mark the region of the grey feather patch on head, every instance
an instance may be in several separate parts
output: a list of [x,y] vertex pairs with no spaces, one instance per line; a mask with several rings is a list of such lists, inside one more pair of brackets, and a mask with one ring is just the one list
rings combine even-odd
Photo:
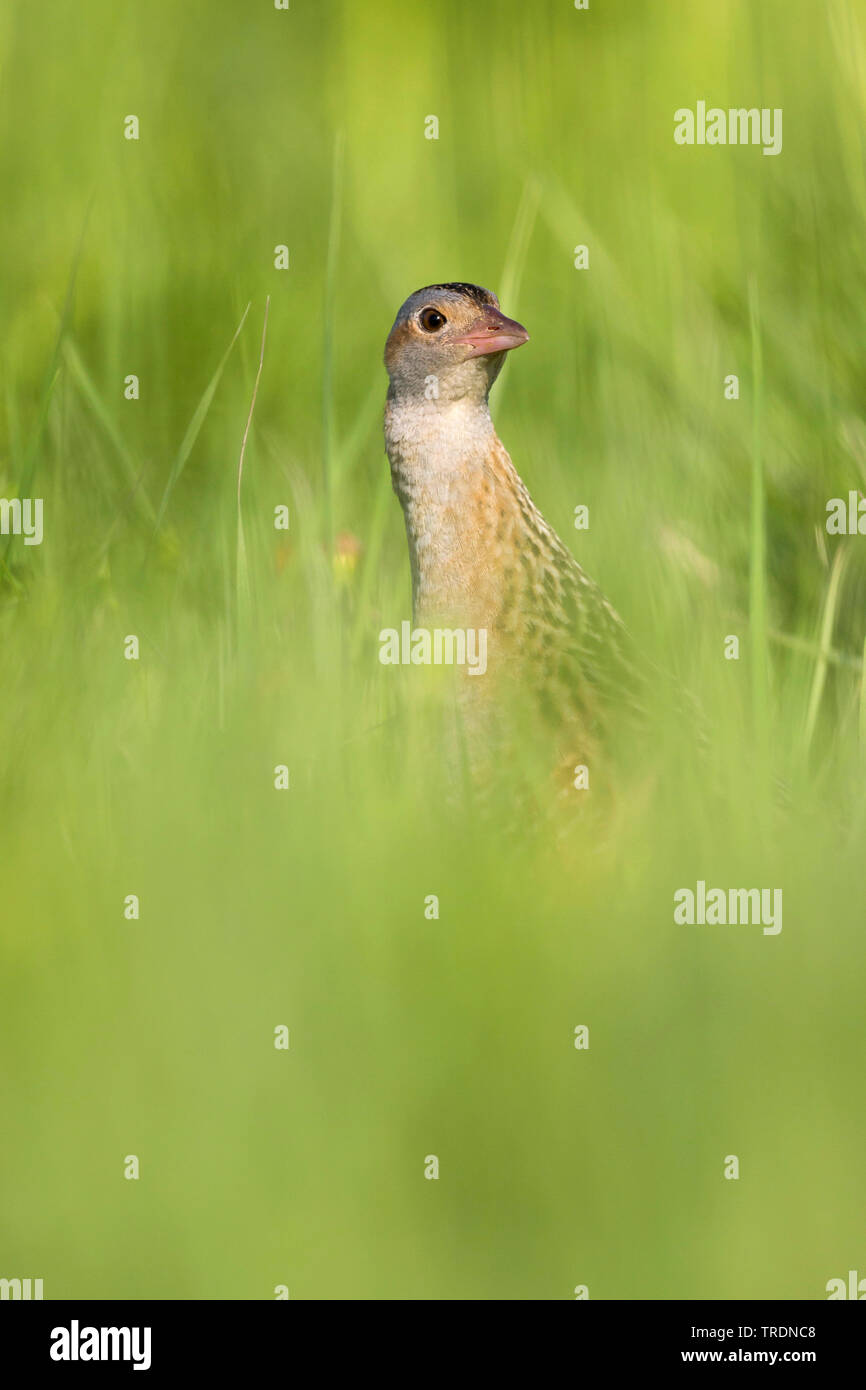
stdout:
[[439,291],[444,291],[463,295],[473,300],[481,307],[498,304],[498,300],[494,294],[483,287],[465,282],[444,282],[437,284],[423,286],[413,293],[412,298],[417,294]]

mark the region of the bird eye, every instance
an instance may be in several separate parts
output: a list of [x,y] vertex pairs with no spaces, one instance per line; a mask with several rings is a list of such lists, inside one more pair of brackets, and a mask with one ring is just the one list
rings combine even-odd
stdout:
[[445,324],[446,320],[445,316],[439,311],[432,307],[427,307],[422,310],[419,315],[419,321],[422,328],[427,332],[435,332]]

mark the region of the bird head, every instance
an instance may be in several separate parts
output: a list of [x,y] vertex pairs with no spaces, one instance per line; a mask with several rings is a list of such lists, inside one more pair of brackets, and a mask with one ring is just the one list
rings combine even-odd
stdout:
[[446,283],[425,287],[413,293],[400,308],[386,343],[384,358],[393,394],[399,397],[451,401],[470,399],[485,400],[502,367],[506,352],[527,342],[529,335],[522,325],[502,314],[496,294],[468,283]]

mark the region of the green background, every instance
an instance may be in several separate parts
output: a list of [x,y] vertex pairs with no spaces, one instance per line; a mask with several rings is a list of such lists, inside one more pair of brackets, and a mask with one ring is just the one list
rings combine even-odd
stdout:
[[[0,537],[0,1032],[0,1276],[44,1278],[46,1298],[270,1298],[279,1283],[295,1298],[566,1299],[583,1283],[593,1298],[823,1298],[827,1280],[865,1269],[863,1070],[864,925],[863,650],[866,540],[825,534],[826,500],[865,486],[866,7],[858,2],[645,0],[437,3],[238,0],[29,0],[0,5],[0,495],[44,498],[45,543]],[[378,665],[378,632],[411,612],[405,536],[382,448],[383,342],[400,302],[418,286],[445,278],[488,285],[532,334],[494,389],[494,420],[538,504],[617,605],[643,648],[694,691],[711,734],[701,756],[663,710],[609,805],[571,821],[544,810],[483,816],[449,796],[433,699],[408,672]],[[697,104],[784,108],[784,150],[676,146],[673,111]],[[675,926],[672,893],[701,879],[720,887],[782,887],[784,928]],[[270,296],[267,337],[238,510],[237,471]],[[357,565],[332,561],[332,540],[346,531],[363,546]],[[590,506],[590,531],[572,529],[576,504]],[[725,635],[740,636],[740,660],[723,659]],[[288,534],[272,527],[280,503],[291,508]],[[140,1158],[138,1182],[123,1179],[126,1154]],[[124,660],[126,635],[139,636],[140,661]],[[740,376],[740,400],[723,398],[728,373]],[[123,399],[128,374],[140,376],[140,400]],[[576,1025],[590,1027],[589,1051],[574,1050]],[[140,119],[139,141],[122,138],[127,114]],[[278,1024],[290,1027],[290,1051],[272,1046]],[[276,792],[273,768],[285,763],[292,785]],[[440,1180],[424,1180],[427,1154],[439,1156]],[[727,1154],[739,1156],[739,1181],[722,1176]],[[277,244],[290,247],[290,269],[273,268]],[[575,245],[589,246],[589,270],[574,269]]]

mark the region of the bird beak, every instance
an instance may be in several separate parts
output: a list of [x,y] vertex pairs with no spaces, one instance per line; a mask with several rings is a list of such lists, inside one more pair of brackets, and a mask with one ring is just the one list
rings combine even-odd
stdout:
[[467,345],[471,350],[470,355],[474,357],[507,351],[522,345],[529,340],[529,333],[520,323],[508,318],[495,309],[489,308],[472,331],[465,335],[451,340],[455,343]]

